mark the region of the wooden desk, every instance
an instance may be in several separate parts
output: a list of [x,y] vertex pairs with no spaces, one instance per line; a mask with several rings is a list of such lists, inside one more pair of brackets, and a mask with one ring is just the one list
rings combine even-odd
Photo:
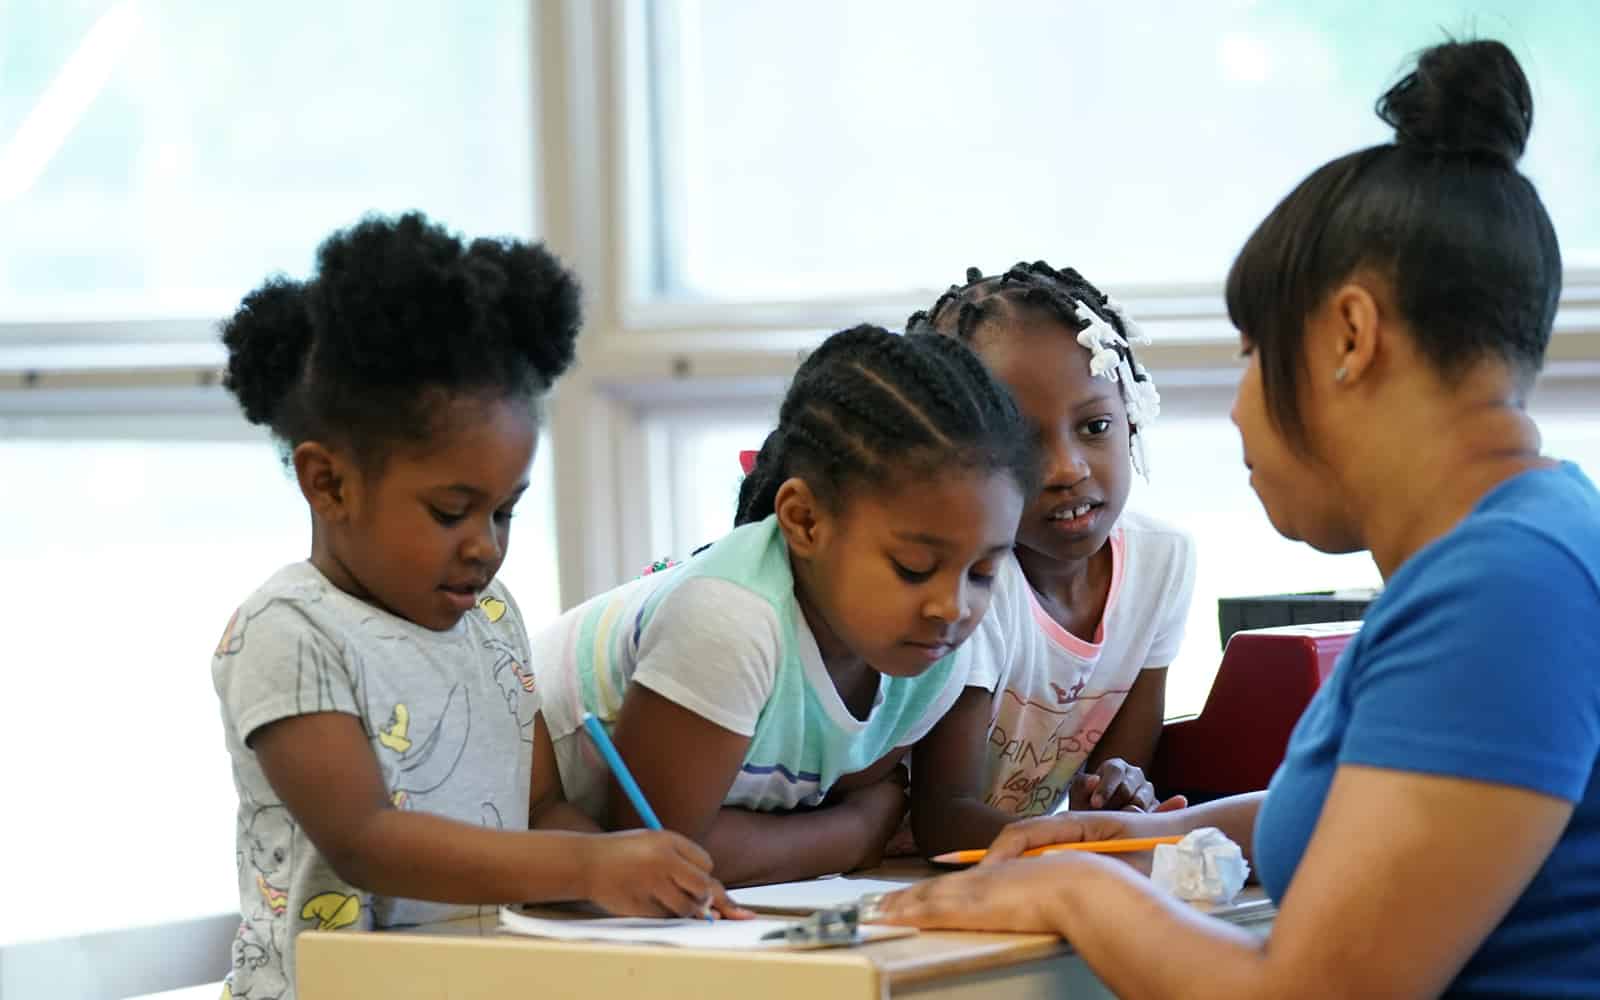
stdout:
[[[556,942],[498,933],[497,914],[486,907],[485,916],[384,933],[306,932],[296,940],[300,1000],[343,1000],[364,995],[396,1000],[499,1000],[512,997],[546,998],[676,1000],[877,1000],[888,997],[960,1000],[999,997],[1075,1000],[1113,996],[1066,943],[1050,935],[933,932],[846,949],[810,951],[715,952],[632,945]],[[1265,935],[1276,912],[1258,887],[1250,887],[1233,906],[1217,915]],[[881,877],[905,877],[904,865],[871,874]]]

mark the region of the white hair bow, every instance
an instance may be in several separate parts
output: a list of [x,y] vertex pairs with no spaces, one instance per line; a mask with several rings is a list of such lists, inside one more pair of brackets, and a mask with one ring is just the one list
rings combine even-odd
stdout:
[[1149,478],[1149,465],[1141,432],[1157,419],[1160,409],[1160,396],[1146,369],[1131,355],[1130,340],[1145,345],[1151,341],[1115,300],[1108,298],[1105,305],[1117,318],[1128,334],[1126,338],[1090,307],[1079,300],[1074,300],[1075,314],[1089,325],[1076,335],[1078,342],[1090,352],[1090,370],[1092,376],[1105,378],[1119,385],[1129,421],[1134,431],[1131,441],[1133,464],[1142,476]]

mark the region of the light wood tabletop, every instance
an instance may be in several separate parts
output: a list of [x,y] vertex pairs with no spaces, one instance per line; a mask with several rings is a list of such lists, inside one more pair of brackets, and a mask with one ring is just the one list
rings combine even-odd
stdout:
[[[340,1000],[363,995],[395,1000],[483,1000],[506,997],[635,997],[651,1000],[722,998],[742,1000],[880,1000],[885,997],[947,998],[1016,997],[1080,1000],[1111,995],[1067,943],[1052,935],[932,932],[845,948],[808,951],[715,951],[593,942],[548,941],[500,932],[497,909],[486,906],[479,916],[404,930],[372,933],[344,931],[303,933],[296,941],[298,994],[301,1000]],[[1275,912],[1258,887],[1249,887],[1234,904],[1216,911],[1219,917],[1265,934]],[[901,862],[863,874],[878,878],[915,880],[940,873],[926,866]]]

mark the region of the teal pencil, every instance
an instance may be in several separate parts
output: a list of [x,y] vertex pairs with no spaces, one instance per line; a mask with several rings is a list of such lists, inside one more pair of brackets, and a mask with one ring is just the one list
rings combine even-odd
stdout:
[[[645,825],[651,830],[660,831],[664,828],[599,720],[591,713],[586,713],[582,722],[592,741]],[[709,902],[701,913],[706,920],[713,920]]]
[[601,723],[592,713],[585,713],[582,724],[641,819],[650,830],[661,831],[663,827]]

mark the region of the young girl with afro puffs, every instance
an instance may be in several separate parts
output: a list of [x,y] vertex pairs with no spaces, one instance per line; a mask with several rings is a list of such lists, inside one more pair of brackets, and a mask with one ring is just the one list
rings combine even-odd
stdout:
[[315,275],[304,282],[273,278],[248,295],[222,331],[229,361],[225,381],[251,422],[267,426],[282,446],[308,507],[313,527],[310,556],[281,568],[238,608],[214,654],[213,673],[236,783],[241,927],[227,984],[228,993],[293,997],[294,939],[301,930],[406,926],[471,913],[474,905],[583,898],[623,914],[689,914],[710,903],[732,913],[703,849],[673,832],[604,833],[563,799],[517,603],[495,577],[506,555],[513,512],[526,490],[539,430],[539,399],[573,359],[579,312],[577,282],[544,247],[510,240],[464,241],[414,214],[362,222],[322,243]]

